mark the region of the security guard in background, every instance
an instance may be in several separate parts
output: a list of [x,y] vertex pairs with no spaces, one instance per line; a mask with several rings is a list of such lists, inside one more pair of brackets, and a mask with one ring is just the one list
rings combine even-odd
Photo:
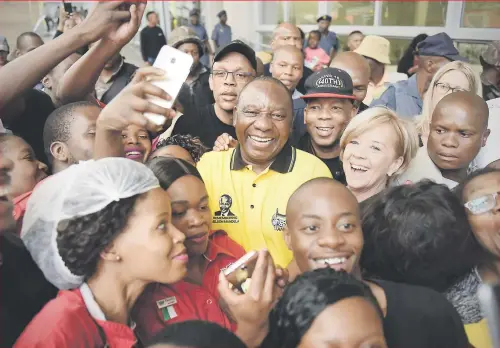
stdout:
[[232,32],[231,28],[227,23],[227,13],[224,9],[217,14],[219,19],[219,23],[215,25],[212,34],[211,38],[214,42],[214,46],[216,50],[229,44],[232,40]]

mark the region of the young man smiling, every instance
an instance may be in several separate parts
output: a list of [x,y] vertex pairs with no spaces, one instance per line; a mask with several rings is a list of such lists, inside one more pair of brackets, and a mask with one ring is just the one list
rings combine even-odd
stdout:
[[[353,86],[351,78],[345,71],[334,68],[326,68],[310,76],[306,81],[306,94],[300,98],[305,100],[307,105],[304,112],[306,127],[307,132],[300,138],[298,148],[315,155],[325,163],[336,180],[345,184],[345,177],[339,157],[340,153],[339,142],[343,131],[351,119],[357,112],[357,108],[354,104]],[[295,128],[300,128],[303,121],[295,119]]]
[[294,256],[294,265],[298,274],[321,268],[329,267],[337,271],[344,271],[351,274],[369,286],[383,313],[384,331],[388,347],[422,348],[420,347],[435,348],[450,347],[465,348],[469,346],[462,322],[457,312],[444,296],[430,289],[426,288],[381,280],[363,279],[359,263],[364,244],[363,234],[357,200],[347,188],[331,179],[317,178],[304,183],[291,196],[287,206],[287,224],[284,235],[287,244]]

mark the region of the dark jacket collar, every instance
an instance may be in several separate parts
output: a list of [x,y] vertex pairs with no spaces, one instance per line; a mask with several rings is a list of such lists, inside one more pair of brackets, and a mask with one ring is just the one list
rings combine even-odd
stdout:
[[[296,149],[294,148],[287,142],[283,148],[276,157],[273,163],[271,164],[270,169],[283,174],[288,173],[292,171],[295,164],[296,158]],[[240,170],[244,168],[248,164],[243,161],[241,153],[240,145],[238,144],[232,155],[230,167],[231,170]]]

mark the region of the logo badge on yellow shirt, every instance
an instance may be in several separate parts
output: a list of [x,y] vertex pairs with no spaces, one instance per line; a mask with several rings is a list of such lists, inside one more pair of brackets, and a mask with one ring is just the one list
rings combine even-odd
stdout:
[[282,214],[279,213],[278,209],[276,209],[276,211],[274,215],[272,217],[272,225],[275,231],[283,231],[286,225],[286,215]]
[[238,217],[231,211],[232,203],[232,198],[227,194],[223,194],[219,200],[219,206],[220,210],[215,212],[213,219],[213,223],[238,223],[239,221]]

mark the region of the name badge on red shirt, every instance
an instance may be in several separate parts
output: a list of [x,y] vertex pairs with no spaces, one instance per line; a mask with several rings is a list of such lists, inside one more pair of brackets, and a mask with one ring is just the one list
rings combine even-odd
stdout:
[[174,308],[174,306],[177,302],[176,296],[172,296],[161,300],[156,301],[158,307],[161,311],[163,316],[164,321],[168,321],[169,320],[177,317],[178,315]]

